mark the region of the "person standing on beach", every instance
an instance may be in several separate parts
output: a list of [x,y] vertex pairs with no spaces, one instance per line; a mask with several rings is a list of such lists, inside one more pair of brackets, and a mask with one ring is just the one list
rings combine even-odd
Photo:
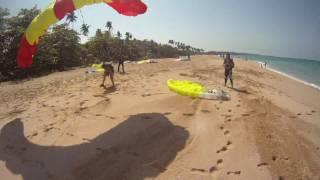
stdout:
[[122,72],[121,73],[125,74],[123,73],[125,73],[124,67],[124,63],[123,59],[120,59],[118,63],[118,72],[120,72],[120,67],[121,65],[122,67]]
[[230,53],[226,53],[226,58],[224,59],[224,63],[223,63],[225,70],[225,87],[227,84],[227,80],[230,79],[232,89],[233,87],[233,81],[232,74],[232,70],[234,67],[234,63],[233,59],[230,58]]
[[120,71],[120,66],[122,66],[122,73],[124,74],[125,73],[124,66],[124,62],[122,54],[123,46],[123,44],[122,39],[120,43],[121,43],[120,53],[119,54],[118,69],[118,74]]
[[112,83],[112,87],[115,87],[114,82],[114,67],[113,67],[111,62],[105,62],[102,64],[103,70],[104,68],[103,80],[102,84],[99,86],[104,87],[104,83],[106,78],[106,76],[110,76],[110,79]]

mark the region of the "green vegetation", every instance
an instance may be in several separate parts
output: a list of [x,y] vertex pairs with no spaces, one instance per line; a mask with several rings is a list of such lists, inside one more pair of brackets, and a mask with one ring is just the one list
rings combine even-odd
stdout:
[[[16,64],[16,58],[19,45],[20,39],[31,21],[39,12],[38,8],[26,9],[21,9],[19,13],[15,16],[10,16],[9,10],[0,7],[0,81],[3,81],[43,75],[56,71],[61,71],[80,66],[86,66],[93,63],[107,61],[111,61],[115,62],[128,60],[133,61],[154,58],[175,58],[181,55],[192,55],[202,53],[203,49],[197,49],[183,43],[170,40],[168,44],[162,44],[149,40],[137,40],[129,31],[122,34],[119,30],[113,35],[113,25],[111,21],[106,22],[105,30],[97,29],[95,35],[88,40],[85,44],[80,44],[80,34],[73,29],[73,23],[77,20],[77,16],[73,13],[67,14],[66,23],[53,26],[48,31],[41,39],[31,68],[23,70],[18,68]],[[80,29],[81,34],[87,36],[89,33],[90,25],[83,23]]]

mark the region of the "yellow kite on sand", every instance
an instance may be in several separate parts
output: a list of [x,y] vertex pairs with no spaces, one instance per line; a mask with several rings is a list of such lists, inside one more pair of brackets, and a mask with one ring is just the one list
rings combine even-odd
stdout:
[[101,63],[99,64],[92,64],[92,66],[90,66],[96,70],[94,71],[100,72],[104,72],[104,68],[102,66],[104,65]]
[[185,80],[173,80],[171,79],[167,81],[167,85],[170,90],[176,93],[184,96],[188,96],[194,98],[210,99],[215,100],[229,100],[230,98],[227,93],[222,90],[217,89],[209,90],[205,87],[198,83],[193,82]]

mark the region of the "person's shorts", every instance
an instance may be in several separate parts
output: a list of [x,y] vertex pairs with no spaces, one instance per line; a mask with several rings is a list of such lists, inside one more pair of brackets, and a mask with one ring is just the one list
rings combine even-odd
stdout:
[[114,70],[113,66],[108,64],[109,65],[104,65],[103,67],[105,71],[104,70],[104,75],[107,76],[113,75],[114,74]]
[[225,69],[225,78],[227,79],[228,78],[232,79],[232,69]]

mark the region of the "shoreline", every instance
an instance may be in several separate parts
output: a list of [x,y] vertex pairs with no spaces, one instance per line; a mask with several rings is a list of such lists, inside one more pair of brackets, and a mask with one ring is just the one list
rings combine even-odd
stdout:
[[[273,67],[269,65],[268,64],[267,70],[271,71],[286,77],[290,79],[294,80],[305,85],[316,89],[320,91],[320,86],[313,83],[308,82],[292,75],[285,73],[279,70],[277,70]],[[256,60],[250,59],[248,60],[256,63],[260,65],[265,63],[262,62],[257,60]],[[238,58],[236,59],[240,59],[244,61],[246,60],[242,58]]]

